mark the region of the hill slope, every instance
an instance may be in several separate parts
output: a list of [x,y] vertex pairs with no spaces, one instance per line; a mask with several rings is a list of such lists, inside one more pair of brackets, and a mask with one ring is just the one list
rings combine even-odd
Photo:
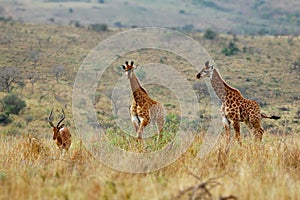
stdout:
[[229,1],[214,0],[210,1],[191,0],[185,1],[176,0],[158,1],[159,0],[151,1],[145,0],[141,1],[133,0],[105,0],[103,4],[96,1],[55,1],[28,0],[26,1],[4,1],[0,9],[0,16],[12,17],[16,20],[21,20],[32,23],[50,23],[65,24],[74,23],[86,25],[87,24],[102,23],[117,27],[129,27],[134,26],[145,27],[149,26],[160,27],[176,27],[187,31],[198,30],[204,30],[210,28],[219,32],[229,32],[237,34],[300,34],[300,29],[299,12],[300,2],[296,0],[276,1],[271,0]]

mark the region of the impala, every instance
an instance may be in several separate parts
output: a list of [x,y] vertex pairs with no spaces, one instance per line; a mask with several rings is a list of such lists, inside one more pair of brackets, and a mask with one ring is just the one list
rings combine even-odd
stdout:
[[71,135],[67,127],[65,127],[65,124],[61,124],[65,118],[65,114],[63,109],[62,108],[62,113],[63,115],[59,122],[58,122],[56,126],[55,127],[52,121],[53,115],[53,108],[48,118],[48,121],[52,128],[53,132],[53,140],[55,140],[58,147],[62,152],[63,149],[67,150],[70,148],[71,142]]

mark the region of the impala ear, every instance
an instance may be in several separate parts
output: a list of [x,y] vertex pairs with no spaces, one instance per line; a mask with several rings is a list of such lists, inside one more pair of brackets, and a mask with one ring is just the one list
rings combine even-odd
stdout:
[[125,61],[126,66],[128,66],[128,61]]
[[125,65],[121,65],[122,69],[125,70],[126,68],[126,66]]
[[133,66],[134,62],[135,61],[131,61],[131,66]]

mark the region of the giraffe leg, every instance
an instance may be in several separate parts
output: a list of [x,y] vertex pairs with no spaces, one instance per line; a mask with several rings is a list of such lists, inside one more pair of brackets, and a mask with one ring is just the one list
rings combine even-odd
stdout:
[[260,124],[260,119],[258,118],[252,118],[250,121],[251,124],[254,130],[254,136],[256,141],[261,142],[262,140],[262,136],[264,132],[264,131]]
[[164,109],[162,105],[160,103],[158,106],[157,117],[156,122],[158,130],[158,135],[160,139],[162,136],[162,134],[161,134],[163,130],[164,124]]
[[162,138],[162,134],[164,123],[164,119],[158,119],[157,123],[158,129],[158,134],[159,138]]
[[235,137],[238,142],[240,145],[241,147],[242,145],[240,134],[240,124],[238,120],[237,120],[233,122],[233,127],[235,131]]
[[142,136],[144,128],[149,124],[150,120],[147,118],[140,118],[140,122],[141,120],[139,128],[137,132],[137,140],[142,140]]
[[161,132],[162,134],[164,123],[164,109],[162,105],[158,102],[157,103],[151,106],[150,111],[150,116],[149,116],[152,122],[156,122],[155,123],[157,127],[158,131],[157,136],[158,134],[158,138],[161,138],[162,136]]
[[135,101],[134,99],[130,108],[130,110],[131,120],[136,132],[138,131],[140,125],[140,121],[137,114],[137,106]]
[[223,126],[225,130],[226,142],[227,145],[229,145],[230,141],[230,123],[226,117],[224,115],[223,117],[223,121],[222,119],[223,123]]

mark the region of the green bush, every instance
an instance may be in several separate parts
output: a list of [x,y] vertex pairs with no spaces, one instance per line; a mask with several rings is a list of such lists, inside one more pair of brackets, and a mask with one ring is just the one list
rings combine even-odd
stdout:
[[225,46],[222,51],[222,53],[226,56],[230,56],[235,55],[240,51],[236,44],[232,41],[231,41],[228,46]]
[[10,94],[6,96],[1,100],[1,102],[2,106],[5,113],[11,114],[15,114],[18,115],[20,111],[26,107],[26,103],[15,94]]
[[206,39],[213,40],[217,37],[217,33],[210,29],[207,29],[204,34],[204,38]]
[[91,24],[89,27],[89,29],[95,31],[100,32],[109,30],[108,29],[108,25],[106,24]]
[[6,125],[12,122],[12,121],[8,114],[4,113],[0,113],[0,125]]
[[176,133],[178,131],[180,123],[180,117],[177,115],[172,113],[168,113],[170,114],[166,115],[164,128],[166,133],[167,132]]

